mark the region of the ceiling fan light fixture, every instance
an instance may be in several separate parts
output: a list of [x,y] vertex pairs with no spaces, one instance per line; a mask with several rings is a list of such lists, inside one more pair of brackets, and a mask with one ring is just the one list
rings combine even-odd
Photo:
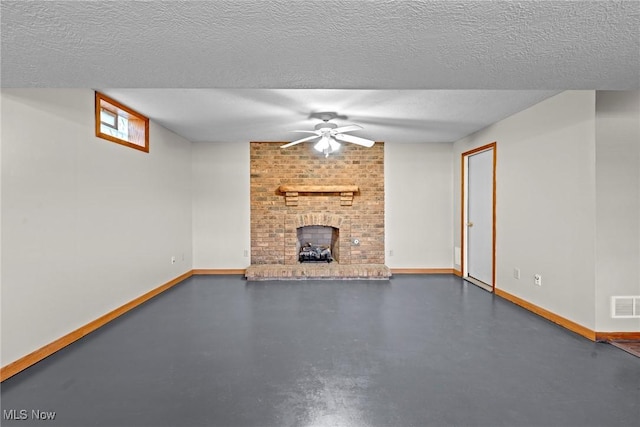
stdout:
[[375,143],[375,141],[347,134],[346,132],[361,130],[362,126],[354,124],[339,126],[329,121],[333,116],[338,117],[335,113],[316,113],[322,116],[322,122],[315,125],[314,131],[302,130],[296,130],[292,132],[309,133],[314,135],[290,142],[281,146],[281,148],[287,148],[303,142],[310,141],[320,137],[318,142],[314,144],[314,149],[328,157],[329,154],[335,152],[340,149],[341,145],[340,141],[358,145],[365,147],[372,147]]
[[314,145],[314,149],[319,152],[324,154],[326,158],[330,154],[337,151],[341,146],[341,144],[330,136],[328,135],[323,135],[319,142]]
[[314,145],[314,149],[319,152],[323,152],[329,148],[329,143],[326,137],[323,136],[320,140],[319,142]]

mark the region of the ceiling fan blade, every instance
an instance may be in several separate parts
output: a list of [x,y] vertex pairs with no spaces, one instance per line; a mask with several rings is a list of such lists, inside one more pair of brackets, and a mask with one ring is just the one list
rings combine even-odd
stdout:
[[366,147],[372,147],[375,143],[375,141],[370,140],[350,135],[344,134],[338,134],[334,135],[335,139],[342,141],[347,142]]
[[287,148],[297,144],[315,139],[319,137],[319,135],[315,135],[308,137],[297,140],[281,146],[280,148]]
[[319,136],[321,135],[318,131],[300,130],[294,130],[289,132],[306,133],[311,133],[315,134]]
[[352,125],[348,125],[332,129],[331,133],[334,134],[347,132],[359,130],[363,129],[363,127],[355,124],[350,124]]

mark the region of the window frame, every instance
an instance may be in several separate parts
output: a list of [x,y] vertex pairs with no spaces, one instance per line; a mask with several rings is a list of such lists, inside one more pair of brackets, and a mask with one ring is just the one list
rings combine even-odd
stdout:
[[[100,109],[100,123],[101,127],[103,125],[116,130],[118,129],[118,114],[112,111],[107,108],[101,106]],[[105,112],[108,116],[113,117],[114,125],[110,123],[105,122],[103,119],[103,115]]]
[[[105,95],[95,90],[95,133],[96,137],[147,153],[149,152],[149,119],[145,116]],[[136,134],[144,133],[143,137],[135,141],[134,138],[124,139],[102,132],[101,127],[102,122],[101,117],[101,112],[103,109],[111,113],[116,115],[116,125],[117,127],[119,115],[129,120],[130,132],[133,127]],[[107,124],[104,125],[111,127]]]

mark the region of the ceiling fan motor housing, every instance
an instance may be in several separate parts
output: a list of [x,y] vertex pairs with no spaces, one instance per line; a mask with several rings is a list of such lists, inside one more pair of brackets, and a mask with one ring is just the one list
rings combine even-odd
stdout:
[[323,122],[315,125],[315,130],[323,130],[328,129],[328,130],[336,128],[338,126],[334,123],[327,122]]
[[344,115],[340,115],[335,112],[313,112],[309,114],[309,119],[319,119],[326,122],[327,121],[335,119],[347,120],[348,116]]

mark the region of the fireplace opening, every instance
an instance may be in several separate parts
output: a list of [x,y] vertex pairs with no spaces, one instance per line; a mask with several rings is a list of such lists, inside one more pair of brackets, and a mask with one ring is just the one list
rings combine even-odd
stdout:
[[329,226],[322,226],[314,225],[312,226],[305,226],[297,228],[297,244],[296,253],[298,253],[298,262],[339,262],[339,229]]

